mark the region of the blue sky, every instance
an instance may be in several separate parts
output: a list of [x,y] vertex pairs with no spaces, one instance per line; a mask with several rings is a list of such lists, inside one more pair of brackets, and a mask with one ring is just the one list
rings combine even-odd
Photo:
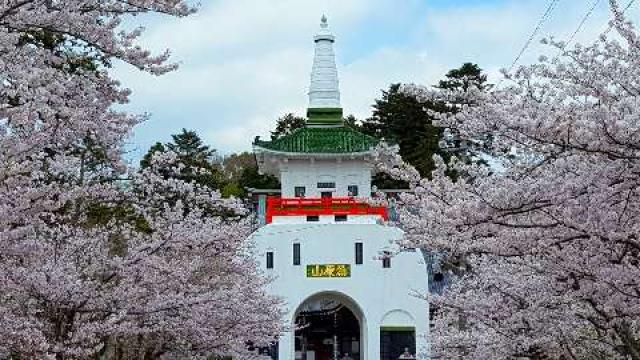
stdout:
[[[267,136],[278,116],[288,112],[304,114],[307,101],[306,95],[313,52],[312,37],[318,28],[321,15],[326,12],[332,30],[337,37],[336,47],[341,83],[342,101],[345,111],[363,119],[370,115],[371,105],[383,89],[395,82],[434,84],[450,69],[467,62],[475,62],[488,72],[492,81],[497,81],[500,69],[510,65],[548,5],[548,0],[202,0],[199,13],[186,19],[170,19],[158,16],[142,18],[147,29],[140,42],[158,52],[168,47],[173,53],[173,60],[181,64],[179,71],[160,77],[143,74],[119,63],[113,74],[134,92],[126,109],[131,112],[151,114],[149,121],[137,127],[129,145],[131,159],[137,160],[155,141],[166,141],[183,127],[197,131],[206,142],[223,154],[250,149],[255,135]],[[573,32],[591,4],[593,0],[560,0],[557,8],[521,61],[529,64],[548,49],[539,44],[540,37],[552,35],[564,40]],[[600,0],[598,7],[577,37],[580,42],[590,42],[607,27],[608,0]],[[640,4],[628,10],[633,18],[638,18]]]

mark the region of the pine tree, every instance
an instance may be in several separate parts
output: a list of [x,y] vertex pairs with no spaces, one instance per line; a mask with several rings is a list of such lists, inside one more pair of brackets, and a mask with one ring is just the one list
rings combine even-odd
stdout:
[[166,149],[164,145],[160,142],[156,142],[148,151],[143,158],[140,163],[141,168],[145,169],[150,167],[153,156],[157,153],[165,153]]
[[[271,133],[271,141],[275,140],[292,133],[296,130],[305,127],[307,124],[307,120],[305,117],[301,117],[292,113],[288,113],[277,120],[276,127]],[[360,131],[361,127],[360,121],[353,115],[351,114],[343,118],[344,126]]]
[[289,113],[277,119],[276,128],[271,133],[271,139],[274,140],[292,133],[295,130],[306,126],[307,119],[293,114],[294,113]]
[[249,188],[264,189],[280,189],[280,182],[276,177],[266,174],[259,174],[258,166],[254,153],[244,152],[237,154],[233,154],[225,158],[224,163],[224,171],[225,177],[228,182],[223,192],[223,195],[233,195],[237,197],[244,197],[246,193],[245,189]]
[[476,64],[470,63],[464,63],[460,68],[451,70],[445,75],[446,79],[439,81],[437,88],[451,90],[467,92],[472,87],[476,87],[482,90],[487,90],[491,88],[491,85],[487,84],[487,76],[482,73],[482,69]]
[[421,175],[428,176],[435,167],[432,159],[432,155],[439,152],[439,142],[441,141],[443,132],[441,128],[433,125],[433,117],[428,113],[429,109],[443,109],[442,105],[421,101],[402,91],[401,84],[392,84],[387,91],[383,91],[381,99],[376,100],[372,117],[366,120],[362,125],[363,132],[399,146],[401,157],[417,168]]
[[[447,74],[445,79],[440,81],[435,87],[445,93],[446,93],[444,105],[446,114],[453,114],[458,112],[465,106],[474,105],[471,97],[467,96],[469,91],[475,89],[482,91],[487,91],[491,89],[493,85],[487,83],[487,76],[482,73],[482,69],[477,64],[469,63],[465,63],[460,68],[450,70]],[[478,155],[486,152],[491,140],[491,134],[485,134],[481,137],[477,137],[473,139],[462,139],[457,128],[448,127],[445,131],[445,135],[442,144],[450,154],[454,155],[466,163],[476,162],[481,163],[485,163]]]
[[[404,90],[401,84],[392,84],[388,90],[382,92],[382,97],[375,102],[373,116],[365,121],[361,126],[363,132],[399,146],[399,152],[403,159],[416,168],[423,177],[430,177],[435,167],[433,155],[437,154],[447,162],[454,154],[468,161],[473,155],[468,147],[460,141],[456,135],[451,138],[446,136],[445,128],[436,125],[434,113],[447,114],[457,112],[460,107],[465,104],[463,98],[448,98],[441,100],[436,96],[428,100],[414,96],[409,92]],[[489,89],[490,85],[486,84],[487,78],[477,64],[465,63],[459,68],[450,70],[434,89],[438,92],[465,92],[473,87],[483,90]],[[375,184],[379,186],[399,186],[403,183],[395,183],[379,178],[384,184]],[[454,178],[458,175],[452,172],[450,176]]]
[[216,154],[216,150],[205,144],[196,132],[191,130],[182,129],[181,133],[172,135],[172,142],[164,144],[158,142],[153,146],[149,150],[141,162],[141,168],[149,168],[153,154],[171,152],[177,156],[177,163],[182,167],[178,175],[173,171],[163,171],[165,177],[176,177],[185,182],[193,182],[211,189],[222,189],[225,185],[221,167],[215,160]]

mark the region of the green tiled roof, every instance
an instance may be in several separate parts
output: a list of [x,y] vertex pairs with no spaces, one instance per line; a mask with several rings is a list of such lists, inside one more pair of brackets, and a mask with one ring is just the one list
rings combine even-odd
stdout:
[[296,130],[290,134],[273,141],[262,141],[257,138],[253,145],[266,149],[279,152],[298,153],[327,153],[331,154],[344,153],[352,153],[365,152],[370,150],[378,144],[378,140],[370,136],[361,133],[347,127],[320,128],[308,127]]

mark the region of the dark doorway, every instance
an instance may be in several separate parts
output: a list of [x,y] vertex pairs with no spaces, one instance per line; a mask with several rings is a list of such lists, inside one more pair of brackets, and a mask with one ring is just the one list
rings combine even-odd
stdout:
[[308,360],[312,356],[317,360],[333,360],[342,359],[345,354],[355,360],[361,360],[360,325],[358,320],[352,312],[340,302],[334,301],[324,301],[305,307],[298,315],[296,323],[299,328],[295,334],[295,342],[296,360]]
[[403,354],[406,348],[414,356],[416,353],[416,348],[415,329],[411,328],[381,328],[381,360],[396,360]]

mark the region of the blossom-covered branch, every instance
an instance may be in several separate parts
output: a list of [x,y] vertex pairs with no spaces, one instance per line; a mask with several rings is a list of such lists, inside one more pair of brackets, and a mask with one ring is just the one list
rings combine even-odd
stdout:
[[[611,0],[613,33],[602,37],[592,45],[566,49],[562,43],[548,41],[561,50],[558,58],[542,58],[538,64],[521,68],[508,79],[509,85],[486,93],[473,90],[459,96],[474,98],[462,111],[441,120],[442,124],[453,127],[463,136],[471,139],[490,135],[490,151],[505,167],[495,173],[483,166],[455,164],[465,176],[454,182],[444,176],[445,164],[440,164],[431,181],[416,179],[392,153],[382,163],[388,170],[411,181],[414,193],[403,197],[407,207],[401,217],[409,243],[446,254],[446,268],[459,275],[457,280],[443,296],[431,300],[439,308],[434,335],[434,355],[439,358],[492,359],[516,358],[539,359],[640,359],[640,146],[640,50],[638,32],[624,17],[616,1]],[[418,97],[432,97],[434,92],[418,87],[406,89]]]
[[[113,110],[114,105],[128,102],[129,91],[109,76],[111,62],[121,60],[143,71],[159,75],[176,68],[168,62],[168,52],[156,56],[135,43],[142,30],[122,30],[124,17],[152,12],[184,17],[194,10],[182,0],[9,0],[0,4],[0,264],[0,356],[25,359],[202,358],[211,355],[253,356],[248,345],[268,346],[280,332],[279,301],[263,292],[267,279],[257,272],[247,238],[251,226],[240,204],[222,198],[216,191],[160,175],[152,169],[136,172],[129,170],[122,158],[123,147],[132,127],[144,119]],[[173,166],[171,158],[159,157],[153,161],[165,171]]]

